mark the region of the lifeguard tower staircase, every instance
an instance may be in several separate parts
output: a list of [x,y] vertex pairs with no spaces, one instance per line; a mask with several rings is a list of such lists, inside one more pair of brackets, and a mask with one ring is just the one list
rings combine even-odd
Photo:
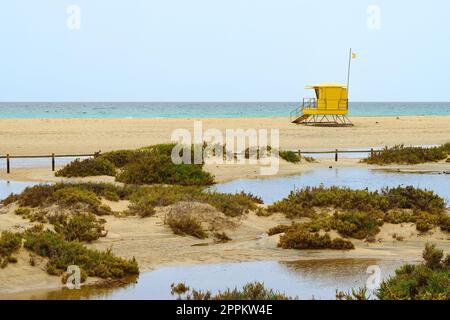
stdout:
[[304,98],[302,105],[297,108],[290,113],[290,120],[292,123],[308,125],[323,126],[354,126],[347,116],[348,112],[348,98],[347,87],[339,84],[331,83],[324,83],[305,87],[308,89],[314,89],[316,97],[314,98]]

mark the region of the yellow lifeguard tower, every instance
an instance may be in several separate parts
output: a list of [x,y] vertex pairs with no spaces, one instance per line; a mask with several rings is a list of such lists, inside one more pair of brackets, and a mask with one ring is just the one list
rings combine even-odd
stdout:
[[349,53],[347,80],[347,86],[335,83],[324,83],[316,85],[307,86],[306,89],[314,89],[315,93],[315,98],[304,98],[302,105],[291,112],[290,117],[291,123],[310,125],[335,126],[354,126],[347,116],[348,112],[348,92],[350,81],[350,74],[351,60],[356,58],[356,54],[352,52],[351,47]]
[[320,84],[307,86],[306,89],[314,89],[315,93],[315,98],[304,98],[302,105],[291,112],[290,117],[292,123],[311,125],[346,126],[351,126],[353,125],[347,116],[348,112],[348,96],[347,87],[336,83],[324,83]]

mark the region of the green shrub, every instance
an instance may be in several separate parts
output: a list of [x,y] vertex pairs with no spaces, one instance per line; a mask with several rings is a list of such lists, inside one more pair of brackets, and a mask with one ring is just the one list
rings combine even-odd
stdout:
[[179,285],[172,284],[171,289],[172,295],[178,295],[178,298],[184,300],[256,300],[260,301],[267,300],[291,300],[292,298],[285,295],[285,294],[269,289],[265,288],[264,284],[259,282],[245,284],[241,290],[236,288],[232,290],[228,289],[222,292],[219,291],[218,293],[214,295],[209,291],[204,292],[193,289],[192,290],[184,284],[177,284]]
[[135,161],[141,154],[143,152],[141,152],[137,150],[116,150],[118,151],[113,151],[105,153],[100,155],[99,158],[104,159],[108,161],[118,168],[121,168],[130,163]]
[[136,202],[130,204],[129,207],[128,213],[132,215],[137,215],[143,218],[153,216],[156,212],[152,204],[152,201],[149,199],[143,198],[145,199],[140,199]]
[[251,210],[256,210],[257,208],[255,201],[256,200],[244,193],[229,194],[214,192],[201,193],[195,200],[209,204],[216,208],[219,211],[230,217],[236,217],[247,213]]
[[437,249],[435,245],[430,243],[427,243],[423,252],[422,256],[427,267],[432,269],[436,269],[441,267],[441,260],[443,259],[444,255],[443,250],[439,249]]
[[135,203],[143,200],[148,201],[150,205],[154,207],[161,206],[168,206],[177,202],[182,201],[190,201],[199,198],[202,193],[202,189],[198,187],[194,186],[188,186],[188,187],[172,185],[166,186],[159,186],[142,186],[135,190],[129,197],[130,201]]
[[86,272],[88,276],[104,278],[112,278],[116,279],[139,274],[139,269],[135,259],[124,259],[116,256],[109,251],[103,252],[97,250],[89,249],[77,241],[68,241],[64,239],[62,235],[56,233],[48,230],[43,231],[42,227],[35,227],[26,231],[23,235],[25,240],[24,247],[40,256],[48,258],[47,271],[50,274],[61,274],[71,265],[77,265]]
[[115,176],[116,172],[116,168],[111,162],[104,158],[100,157],[96,157],[83,160],[77,159],[72,162],[68,164],[63,168],[57,171],[54,175],[61,177],[76,177],[99,176],[104,175],[111,176]]
[[73,240],[91,242],[107,235],[104,227],[105,221],[96,219],[96,216],[90,213],[85,214],[80,212],[79,214],[67,215],[61,214],[52,216],[49,220],[51,224],[53,224],[55,232],[62,235],[66,241],[75,241]]
[[4,268],[10,263],[14,263],[18,261],[11,255],[20,249],[22,245],[22,240],[20,235],[7,231],[3,231],[0,236],[0,267]]
[[131,163],[123,167],[123,170],[116,177],[117,181],[130,184],[162,184],[193,185],[209,185],[214,183],[213,177],[207,172],[203,171],[202,165],[190,164],[174,164],[169,155],[161,154],[154,152],[148,152],[145,157],[142,157]]
[[1,204],[5,206],[7,206],[13,203],[18,201],[19,198],[18,195],[11,193],[5,199],[1,200],[0,201]]
[[228,242],[232,240],[225,232],[215,232],[214,234],[214,238],[216,242],[220,243],[224,243]]
[[382,282],[380,287],[376,294],[380,300],[450,300],[450,270],[448,265],[446,265],[446,261],[450,260],[449,255],[443,260],[443,251],[436,249],[434,245],[427,244],[423,253],[424,263],[417,265],[412,265],[408,264],[397,269],[394,276]]
[[48,204],[49,200],[53,193],[56,188],[52,185],[38,185],[34,186],[25,188],[23,192],[20,195],[16,196],[16,200],[20,206],[25,207],[30,207],[34,208]]
[[107,205],[102,204],[102,205],[97,206],[92,208],[91,212],[98,216],[113,215],[114,213],[111,208]]
[[31,211],[31,209],[29,208],[19,207],[21,208],[16,209],[15,212],[16,215],[24,216],[26,217],[30,215]]
[[207,234],[201,225],[195,218],[190,215],[183,215],[169,214],[166,218],[166,222],[167,224],[175,234],[183,236],[188,235],[201,239],[207,238]]
[[417,219],[415,223],[416,227],[416,229],[420,232],[426,232],[433,228],[432,227],[432,226],[427,220],[423,219]]
[[120,199],[120,198],[118,194],[110,191],[106,191],[103,195],[104,198],[110,201],[118,202]]
[[380,191],[356,190],[335,186],[327,188],[323,186],[317,187],[306,187],[302,189],[293,191],[285,198],[276,202],[268,207],[269,212],[283,212],[288,218],[299,217],[310,217],[314,216],[314,207],[332,207],[347,210],[354,210],[370,212],[379,210],[385,212],[395,209],[408,209],[419,210],[437,214],[442,213],[445,207],[445,201],[431,191],[418,189],[410,186],[406,187],[385,188]]
[[404,209],[408,209],[419,210],[432,213],[442,213],[445,208],[445,200],[434,193],[433,191],[415,188],[411,186],[406,187],[386,188],[381,190],[381,195],[386,198],[389,204],[389,208],[394,209],[399,208]]
[[440,227],[442,231],[450,232],[450,217],[448,216],[443,216],[440,221]]
[[94,193],[99,197],[103,197],[109,200],[116,201],[122,199],[126,199],[132,193],[137,189],[133,186],[121,186],[111,183],[93,183],[89,182],[87,183],[79,183],[61,184],[60,188],[71,187],[75,187],[83,190],[90,191]]
[[367,292],[367,288],[365,287],[361,287],[363,288],[358,288],[357,290],[353,289],[350,291],[344,292],[336,290],[336,300],[356,300],[360,301],[369,300],[370,298]]
[[380,226],[384,223],[379,217],[380,215],[375,212],[358,212],[354,211],[352,212],[340,213],[336,213],[334,217],[334,224],[333,229],[336,229],[342,236],[355,238],[356,239],[363,239],[372,236],[376,235],[380,230]]
[[392,210],[387,212],[384,216],[383,220],[388,223],[396,224],[407,223],[412,221],[412,215],[409,213],[405,211],[397,210]]
[[57,204],[61,206],[65,206],[69,207],[81,204],[86,204],[88,207],[93,208],[98,207],[101,203],[97,196],[94,192],[81,189],[77,187],[66,187],[68,188],[63,188],[56,191],[51,195]]
[[354,245],[350,241],[339,238],[336,238],[332,240],[328,234],[322,235],[318,233],[312,233],[296,228],[292,228],[287,230],[285,234],[281,236],[278,246],[287,249],[326,249],[345,250],[354,249]]
[[293,163],[297,163],[301,162],[301,158],[298,154],[298,153],[291,151],[280,151],[279,154],[280,158],[281,158],[288,162]]
[[292,225],[277,225],[277,226],[270,228],[267,233],[268,233],[269,237],[270,236],[278,234],[284,233],[292,227]]
[[32,222],[46,223],[48,221],[47,217],[48,213],[48,211],[44,210],[38,210],[36,211],[32,211],[28,216],[24,216],[22,217],[28,219]]
[[268,217],[272,215],[273,213],[268,211],[266,208],[258,207],[255,212],[256,215],[260,217]]
[[393,163],[402,164],[415,164],[429,162],[434,162],[445,159],[449,153],[448,144],[442,146],[438,147],[427,148],[419,147],[405,147],[402,145],[398,145],[391,148],[387,147],[381,151],[377,151],[373,153],[367,158],[362,161],[371,164],[389,164]]

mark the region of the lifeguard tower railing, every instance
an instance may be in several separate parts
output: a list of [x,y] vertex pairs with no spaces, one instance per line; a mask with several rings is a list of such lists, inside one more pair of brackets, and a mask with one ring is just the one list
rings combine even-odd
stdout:
[[[348,111],[348,99],[327,99],[323,101],[324,105],[319,108],[318,109],[317,98],[303,98],[302,104],[290,112],[290,121],[297,119],[303,115],[307,114],[304,109],[308,109],[316,111],[315,114],[321,114],[317,111],[319,110],[329,111],[323,114],[328,114],[334,110],[343,111]],[[338,107],[328,108],[328,103],[337,105]],[[335,103],[337,100],[337,104]]]

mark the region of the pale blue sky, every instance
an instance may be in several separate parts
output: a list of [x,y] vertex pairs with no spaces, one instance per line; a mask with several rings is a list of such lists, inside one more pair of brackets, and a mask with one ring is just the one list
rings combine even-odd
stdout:
[[[0,6],[0,38],[2,42],[0,56],[0,101],[296,101],[308,94],[305,85],[318,82],[346,82],[347,59],[349,46],[359,55],[352,65],[351,99],[357,101],[450,101],[450,2],[443,0],[417,1],[395,0],[345,0],[129,0],[16,0],[3,2]],[[66,27],[67,7],[70,3],[81,7],[81,28],[78,32]],[[381,9],[381,30],[372,30],[367,27],[367,7],[373,3]]]

